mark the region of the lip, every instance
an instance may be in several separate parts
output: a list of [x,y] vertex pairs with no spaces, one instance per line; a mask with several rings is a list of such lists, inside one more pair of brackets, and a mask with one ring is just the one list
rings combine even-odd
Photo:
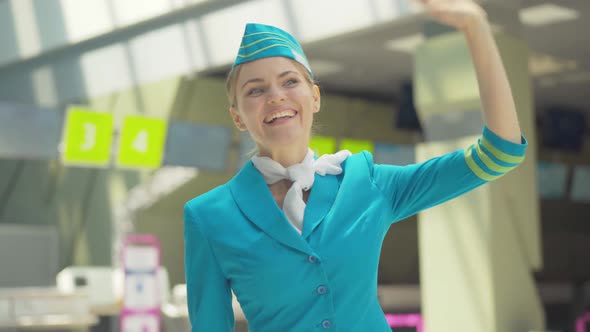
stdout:
[[295,113],[292,118],[284,119],[282,120],[289,120],[297,116],[299,112],[293,108],[281,108],[279,109],[274,109],[271,111],[265,114],[264,118],[263,119],[263,123],[267,125],[271,125],[275,123],[276,121],[275,119],[275,122],[268,123],[264,121],[264,119],[274,114],[281,112],[288,111],[292,111]]

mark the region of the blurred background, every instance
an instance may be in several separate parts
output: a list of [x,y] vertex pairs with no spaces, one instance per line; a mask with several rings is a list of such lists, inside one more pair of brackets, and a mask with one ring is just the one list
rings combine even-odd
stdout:
[[[407,0],[235,0],[0,0],[0,330],[188,331],[184,279],[183,203],[229,180],[245,162],[253,142],[235,129],[227,112],[224,79],[234,59],[246,21],[272,24],[291,32],[304,47],[323,94],[312,147],[320,154],[347,148],[354,152],[370,150],[378,163],[404,165],[424,160],[431,153],[439,154],[465,146],[463,140],[481,132],[479,98],[463,36],[428,20],[419,7]],[[531,142],[526,163],[515,172],[466,199],[392,225],[383,245],[379,274],[379,300],[396,331],[428,331],[577,331],[586,331],[590,325],[590,183],[590,47],[590,2],[583,0],[484,0],[514,91],[524,134]],[[483,227],[449,234],[431,227],[454,221]],[[235,301],[237,331],[246,331],[244,317]],[[437,285],[437,280],[455,280],[460,285]],[[129,315],[127,328],[119,325]]]

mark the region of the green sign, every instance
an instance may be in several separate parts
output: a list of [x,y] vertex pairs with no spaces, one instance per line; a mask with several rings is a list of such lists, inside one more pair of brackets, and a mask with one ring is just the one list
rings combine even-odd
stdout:
[[348,150],[353,154],[361,152],[364,150],[368,151],[372,153],[374,152],[374,145],[372,141],[364,140],[344,139],[341,141],[340,148],[342,150]]
[[310,148],[315,152],[316,156],[320,156],[324,154],[332,154],[336,152],[336,142],[335,138],[330,137],[318,136],[312,136],[310,143]]
[[106,113],[95,112],[79,107],[70,107],[68,110],[64,134],[62,159],[64,163],[69,164],[104,166],[109,163],[112,140],[113,120],[112,114]]
[[118,165],[124,167],[156,168],[160,166],[162,161],[167,124],[165,120],[136,116],[130,116],[125,118],[122,126],[117,159]]

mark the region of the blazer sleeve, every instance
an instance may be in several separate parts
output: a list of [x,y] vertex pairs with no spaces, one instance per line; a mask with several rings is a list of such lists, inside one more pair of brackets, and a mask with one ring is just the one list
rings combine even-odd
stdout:
[[483,132],[477,142],[466,149],[458,150],[421,163],[406,166],[374,165],[372,174],[374,183],[383,193],[391,204],[392,222],[398,221],[463,194],[481,185],[494,180],[502,176],[519,165],[523,160],[528,143],[524,137],[520,138],[522,143],[518,144],[502,139],[484,126]]
[[201,230],[195,215],[196,211],[187,203],[184,209],[185,268],[185,273],[187,288],[187,296],[189,316],[193,332],[234,332],[234,320],[231,291],[228,280],[226,279],[216,258],[208,239]]

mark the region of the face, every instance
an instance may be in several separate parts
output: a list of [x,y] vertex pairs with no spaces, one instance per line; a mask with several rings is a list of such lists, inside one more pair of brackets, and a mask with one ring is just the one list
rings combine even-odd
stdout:
[[313,119],[313,114],[319,112],[320,100],[319,88],[308,81],[302,69],[292,60],[282,57],[265,58],[242,64],[235,84],[235,104],[230,107],[230,113],[238,129],[248,131],[262,152],[287,145],[307,145],[309,141]]

